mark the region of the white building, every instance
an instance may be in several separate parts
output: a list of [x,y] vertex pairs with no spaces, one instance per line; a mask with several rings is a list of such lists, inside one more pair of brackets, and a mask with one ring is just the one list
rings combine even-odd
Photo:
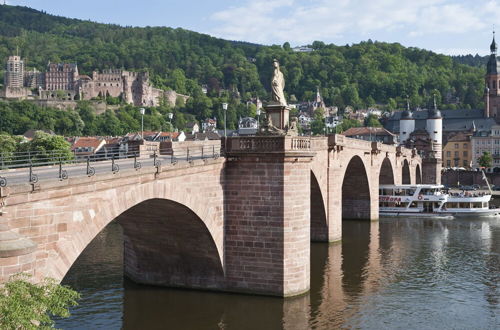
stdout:
[[493,159],[492,167],[500,167],[500,125],[493,125],[490,130],[482,130],[478,131],[471,137],[472,151],[472,167],[475,168],[479,167],[478,158],[482,156],[484,152],[488,152],[492,155]]

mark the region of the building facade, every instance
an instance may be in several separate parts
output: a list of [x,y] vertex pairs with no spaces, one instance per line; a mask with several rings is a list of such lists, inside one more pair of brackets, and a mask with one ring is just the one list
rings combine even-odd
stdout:
[[458,167],[469,168],[473,165],[471,164],[472,158],[472,144],[471,139],[472,133],[459,133],[449,138],[446,144],[443,149],[443,167],[449,168],[454,167]]
[[495,168],[496,167],[500,168],[500,125],[494,125],[488,130],[477,130],[471,138],[472,150],[472,167],[476,168],[479,167],[478,158],[482,156],[484,152],[488,152],[492,155],[493,159],[492,167]]
[[75,91],[77,86],[79,74],[78,73],[78,68],[76,64],[64,63],[60,64],[53,63],[49,63],[47,69],[45,73],[45,84],[44,89],[48,91]]
[[342,133],[345,136],[351,138],[359,139],[367,141],[376,142],[381,142],[381,143],[393,145],[398,143],[397,136],[388,131],[382,127],[352,127]]

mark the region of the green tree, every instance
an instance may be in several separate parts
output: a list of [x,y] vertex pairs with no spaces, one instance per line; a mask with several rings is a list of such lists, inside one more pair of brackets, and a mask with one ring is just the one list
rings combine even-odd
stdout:
[[10,278],[10,280],[2,287],[0,287],[0,328],[5,329],[38,329],[36,328],[48,329],[53,328],[54,322],[50,316],[67,317],[70,315],[68,308],[77,305],[77,300],[81,297],[77,292],[68,287],[57,284],[55,280],[51,279],[46,279],[38,284],[31,283],[28,275],[20,274]]
[[311,130],[314,135],[320,135],[325,133],[325,126],[326,128],[324,116],[325,112],[323,108],[319,108],[315,110],[314,114],[314,118],[311,124]]
[[373,114],[369,114],[365,120],[365,126],[370,127],[382,127],[382,125],[379,120],[377,116]]
[[492,167],[493,159],[491,153],[487,152],[483,152],[483,155],[478,158],[477,160],[481,168],[482,167],[487,168]]
[[347,130],[352,127],[360,127],[361,125],[362,124],[358,121],[354,119],[344,119],[336,128],[336,132],[339,133],[341,133]]
[[20,145],[22,151],[27,152],[29,151],[32,154],[31,159],[37,161],[43,162],[54,159],[56,157],[62,161],[72,160],[74,156],[71,151],[70,144],[61,136],[48,134],[39,130],[34,137],[29,143],[24,143]]
[[12,153],[16,151],[18,142],[11,136],[7,134],[0,134],[0,154],[4,157],[5,157]]

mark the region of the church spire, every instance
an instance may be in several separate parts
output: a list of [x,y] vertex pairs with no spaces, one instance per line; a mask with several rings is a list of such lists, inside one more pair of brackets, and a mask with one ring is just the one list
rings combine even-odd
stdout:
[[[495,32],[493,29],[493,38],[492,42],[490,46],[491,54],[489,60],[487,64],[487,75],[498,75],[500,71],[500,64],[497,59],[497,44],[495,40]],[[491,89],[496,89],[496,86],[487,86]]]
[[492,55],[496,55],[497,53],[497,45],[495,39],[495,30],[493,30],[493,38],[492,42],[490,46],[491,53]]

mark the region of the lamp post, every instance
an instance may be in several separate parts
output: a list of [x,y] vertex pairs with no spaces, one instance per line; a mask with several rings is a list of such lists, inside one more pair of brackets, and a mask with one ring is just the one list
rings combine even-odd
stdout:
[[222,105],[224,112],[224,136],[227,137],[227,115],[228,103],[222,103]]
[[224,112],[224,150],[227,150],[227,130],[226,132],[227,126],[227,114],[228,104],[226,103],[222,103],[222,105]]
[[170,129],[173,130],[172,121],[173,115],[174,115],[171,111],[169,114],[168,112],[168,116],[170,121]]
[[141,108],[139,109],[142,117],[141,120],[141,138],[144,139],[144,120],[145,108]]

